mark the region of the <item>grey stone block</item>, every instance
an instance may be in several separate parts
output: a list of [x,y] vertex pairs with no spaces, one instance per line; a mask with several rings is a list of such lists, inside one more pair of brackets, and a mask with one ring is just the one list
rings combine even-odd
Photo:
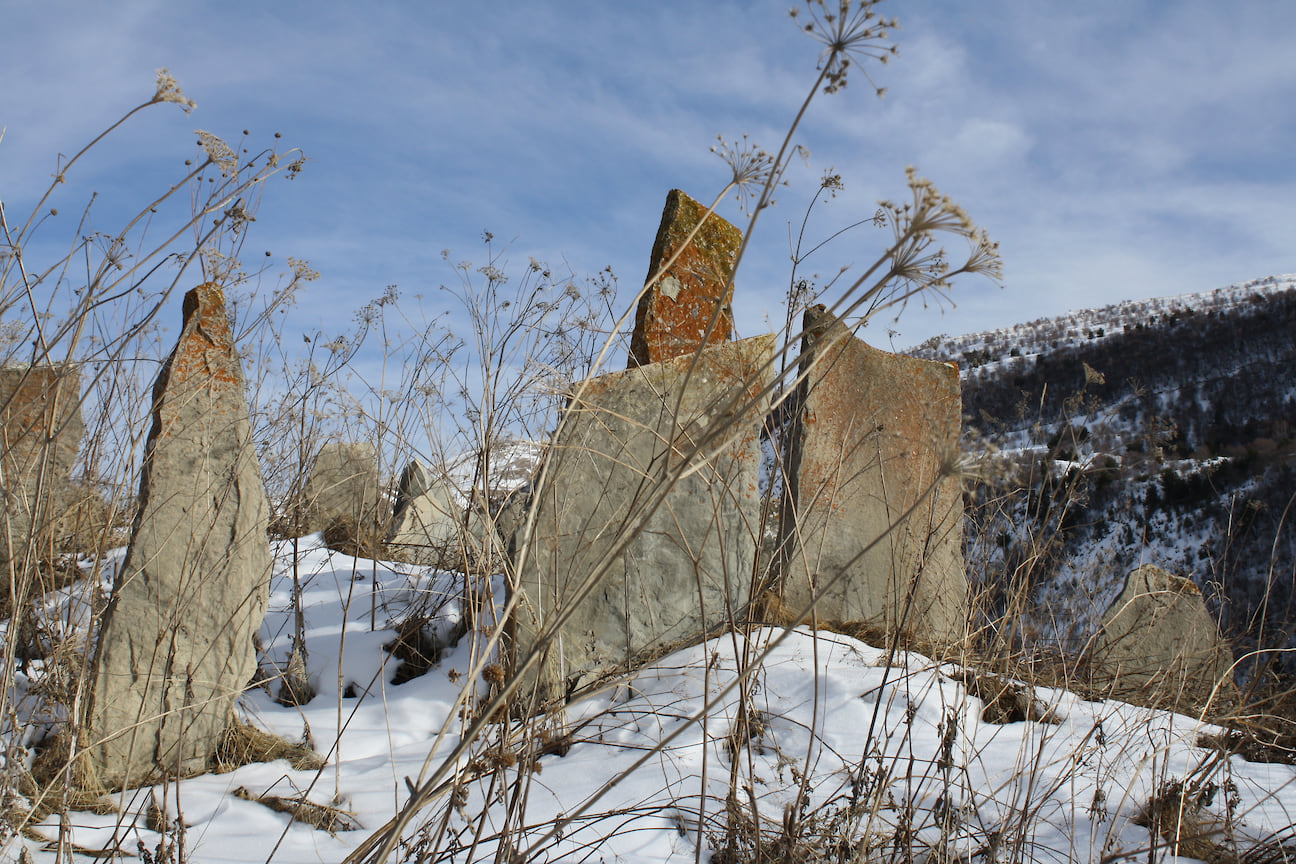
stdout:
[[59,519],[71,504],[68,479],[85,431],[80,408],[80,369],[72,364],[9,365],[0,369],[0,504],[4,509],[0,541],[0,572],[5,573],[0,592],[6,606],[9,590],[8,566],[12,562],[19,585],[33,572],[38,561],[57,551],[55,540]]
[[453,567],[463,560],[464,520],[462,510],[455,497],[444,481],[432,481],[419,460],[413,460],[401,474],[391,527],[386,540],[388,554],[394,560],[423,566],[440,567]]
[[386,523],[389,517],[381,490],[375,446],[369,443],[332,441],[324,444],[319,451],[304,490],[307,531],[322,532],[330,546],[343,547],[358,554],[368,554],[376,551],[386,531]]
[[1124,588],[1108,609],[1088,655],[1097,685],[1111,689],[1113,695],[1143,704],[1153,704],[1187,710],[1228,705],[1239,696],[1232,675],[1233,653],[1223,641],[1196,585],[1189,579],[1173,575],[1153,565],[1143,565],[1128,574]]
[[706,348],[703,352],[602,376],[579,385],[547,454],[540,484],[530,503],[535,532],[524,549],[526,519],[514,539],[515,555],[522,555],[514,589],[522,593],[513,624],[514,667],[532,651],[543,651],[544,661],[529,680],[540,685],[542,699],[558,697],[606,672],[624,668],[680,644],[693,642],[742,614],[752,580],[759,518],[759,437],[769,402],[763,392],[770,380],[774,341],[772,335]]

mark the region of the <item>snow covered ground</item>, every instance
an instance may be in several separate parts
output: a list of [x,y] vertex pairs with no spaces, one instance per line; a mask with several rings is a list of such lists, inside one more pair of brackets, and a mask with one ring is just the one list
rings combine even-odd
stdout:
[[[905,860],[1025,861],[1174,860],[1143,818],[1149,800],[1178,781],[1191,791],[1187,826],[1208,826],[1215,842],[1249,848],[1275,835],[1296,847],[1296,766],[1253,763],[1198,744],[1220,730],[1188,717],[1107,701],[1091,703],[1063,690],[1035,688],[1035,722],[986,723],[968,670],[912,653],[888,653],[846,636],[802,629],[726,636],[671,654],[594,697],[568,705],[565,723],[493,724],[457,766],[464,779],[415,816],[403,837],[399,860],[494,860],[502,834],[510,845],[499,860],[664,862],[755,860],[754,848],[800,860]],[[456,707],[473,665],[474,628],[425,675],[394,686],[397,662],[384,649],[413,605],[432,615],[426,629],[448,636],[464,616],[454,576],[398,565],[377,565],[328,551],[312,536],[298,542],[296,565],[314,699],[301,708],[275,703],[276,682],[248,691],[241,710],[249,721],[295,741],[308,739],[328,763],[321,771],[296,770],[283,760],[116,795],[120,814],[51,816],[21,838],[7,838],[0,859],[51,862],[58,834],[75,847],[159,860],[182,824],[183,862],[339,862],[398,812],[416,785],[452,751],[472,707]],[[262,637],[266,657],[285,665],[295,627],[292,543],[279,543],[274,589]],[[266,794],[334,805],[342,811],[330,834],[252,800]],[[545,756],[527,759],[525,746],[548,734]],[[22,693],[39,682],[21,677]]]

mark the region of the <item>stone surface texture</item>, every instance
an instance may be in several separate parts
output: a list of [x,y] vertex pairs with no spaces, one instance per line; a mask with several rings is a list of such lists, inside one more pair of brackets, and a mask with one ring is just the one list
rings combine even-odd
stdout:
[[[768,403],[763,391],[770,378],[773,337],[761,337],[704,349],[690,375],[691,356],[605,375],[578,385],[546,456],[546,478],[529,502],[535,523],[534,539],[521,556],[517,588],[523,595],[513,622],[514,666],[536,648],[545,648],[543,664],[529,682],[539,682],[542,699],[558,697],[608,671],[630,666],[671,646],[693,641],[739,614],[748,598],[759,523],[759,438]],[[667,487],[663,497],[654,494],[662,481],[687,466],[695,468]],[[563,614],[570,614],[546,648],[541,634]],[[523,546],[525,527],[514,538],[515,556]],[[661,505],[646,516],[656,499]]]
[[346,442],[332,441],[324,444],[317,455],[304,491],[307,532],[337,532],[358,542],[370,540],[385,516],[382,512],[382,498],[375,446],[367,442]]
[[462,561],[464,528],[463,513],[456,496],[445,483],[431,480],[426,470],[418,460],[413,460],[402,473],[393,510],[392,524],[386,540],[389,557],[395,560],[422,566],[445,567],[455,566]]
[[[733,291],[731,280],[742,235],[740,230],[716,214],[709,215],[692,240],[686,243],[689,235],[707,213],[707,208],[678,189],[668,194],[658,233],[653,247],[647,279],[653,279],[663,264],[679,251],[679,256],[649,288],[639,300],[631,343],[630,367],[658,362],[695,352],[704,345],[726,343],[731,337],[733,318],[731,306]],[[718,321],[711,327],[717,305],[721,309]]]
[[951,644],[963,638],[969,601],[962,549],[964,508],[959,477],[942,475],[942,465],[957,452],[961,421],[961,393],[957,368],[949,364],[920,360],[875,349],[857,338],[821,305],[805,312],[801,381],[789,435],[786,459],[791,479],[785,487],[781,524],[782,603],[789,613],[798,614],[818,596],[815,614],[820,621],[863,622],[931,642]]
[[1208,610],[1197,586],[1189,579],[1174,575],[1153,565],[1143,565],[1128,574],[1124,589],[1107,610],[1089,653],[1098,684],[1111,688],[1116,696],[1136,698],[1140,703],[1170,705],[1185,709],[1225,705],[1238,696],[1231,672],[1233,657]]
[[112,595],[100,629],[87,720],[91,752],[101,782],[124,788],[202,770],[231,718],[234,702],[256,672],[253,637],[264,616],[272,561],[267,533],[268,509],[251,433],[243,376],[220,289],[207,283],[185,295],[183,330],[154,387],[151,430],[146,445],[139,502],[128,552],[117,574]]
[[0,538],[0,595],[8,597],[11,564],[16,585],[32,574],[36,562],[53,554],[56,523],[67,504],[70,473],[85,433],[80,408],[80,370],[74,364],[45,364],[41,365],[13,365],[0,368],[0,501],[4,507]]

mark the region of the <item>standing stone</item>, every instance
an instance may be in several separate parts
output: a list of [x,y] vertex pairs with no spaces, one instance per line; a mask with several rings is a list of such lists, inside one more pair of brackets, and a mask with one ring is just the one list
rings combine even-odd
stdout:
[[461,564],[463,559],[462,538],[464,533],[462,511],[452,491],[445,482],[435,482],[429,479],[426,471],[418,460],[412,460],[404,470],[399,481],[391,528],[386,539],[387,553],[392,560],[429,567],[451,567]]
[[[690,376],[691,355],[607,375],[579,384],[546,456],[545,479],[530,504],[535,524],[533,540],[523,552],[524,526],[513,539],[521,558],[516,588],[522,595],[513,623],[515,665],[535,649],[544,649],[544,662],[529,682],[539,682],[542,700],[561,696],[602,673],[629,666],[681,644],[687,644],[740,615],[748,598],[759,526],[759,438],[768,402],[763,392],[771,378],[774,339],[769,335],[702,350]],[[669,487],[656,510],[644,520],[660,481],[683,466],[695,468]],[[561,615],[570,615],[546,646],[542,633]]]
[[102,783],[123,788],[203,770],[232,716],[234,702],[257,670],[252,640],[265,612],[272,559],[267,538],[268,507],[252,441],[244,378],[220,289],[207,283],[184,296],[183,329],[154,386],[151,430],[146,444],[139,501],[128,552],[117,575],[112,596],[101,625],[87,720],[91,755]]
[[397,482],[397,488],[393,510],[393,515],[397,516],[412,501],[428,492],[432,485],[425,468],[418,459],[412,459],[403,470]]
[[904,632],[922,641],[950,644],[962,639],[970,600],[961,547],[964,512],[959,478],[942,472],[957,449],[961,422],[961,390],[955,366],[888,353],[864,344],[821,305],[806,311],[798,404],[788,436],[788,469],[781,523],[782,601],[787,610],[797,614],[819,596],[815,613],[821,621],[867,623],[891,633]]
[[370,551],[384,535],[382,528],[387,516],[381,510],[382,501],[376,450],[371,443],[333,442],[322,445],[304,490],[308,532],[324,532],[326,541],[331,545],[347,545]]
[[85,430],[80,409],[80,371],[74,364],[14,365],[0,368],[0,499],[4,523],[0,525],[0,599],[0,610],[7,605],[12,576],[21,593],[37,562],[55,555],[55,529],[61,513],[69,503],[69,475]]
[[[630,366],[643,365],[694,353],[705,344],[712,345],[730,341],[733,323],[731,304],[733,293],[732,278],[742,237],[740,230],[716,214],[711,214],[691,241],[686,243],[689,235],[707,213],[707,208],[678,189],[668,194],[658,233],[653,247],[647,279],[653,279],[662,265],[683,248],[678,257],[639,299],[631,345]],[[721,313],[712,327],[717,305]]]
[[1223,641],[1196,585],[1189,579],[1173,575],[1153,565],[1144,565],[1129,573],[1123,591],[1109,607],[1090,651],[1090,665],[1095,673],[1095,683],[1111,688],[1113,695],[1141,703],[1190,709],[1228,704],[1239,695],[1232,677],[1232,652]]

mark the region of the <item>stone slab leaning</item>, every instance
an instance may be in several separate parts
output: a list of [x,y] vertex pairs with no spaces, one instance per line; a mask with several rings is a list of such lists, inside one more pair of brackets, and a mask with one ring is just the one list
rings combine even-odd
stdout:
[[539,684],[540,701],[561,697],[604,672],[626,668],[676,645],[693,641],[737,616],[749,597],[759,520],[759,438],[768,403],[764,392],[771,375],[774,340],[770,335],[707,348],[699,353],[606,375],[580,384],[547,454],[539,489],[530,502],[535,535],[524,550],[525,520],[515,536],[514,549],[523,551],[515,589],[522,594],[513,622],[514,667],[533,651],[543,651],[543,661],[526,681]]
[[139,503],[128,550],[101,625],[86,725],[92,759],[101,784],[128,787],[203,770],[232,716],[234,702],[256,672],[253,635],[264,617],[272,559],[267,538],[268,506],[252,441],[244,379],[220,289],[207,283],[184,297],[184,324],[177,345],[163,367],[154,388],[151,430],[146,444]]
[[805,311],[800,385],[788,439],[788,474],[781,524],[782,600],[785,611],[797,615],[819,596],[815,611],[818,621],[866,623],[891,633],[904,632],[922,642],[954,644],[964,635],[969,599],[962,549],[964,513],[960,479],[945,472],[957,449],[961,423],[961,394],[958,372],[952,365],[893,354],[866,345],[820,305]]
[[462,508],[455,500],[451,489],[443,478],[431,479],[419,460],[412,460],[403,471],[397,488],[390,528],[385,541],[388,556],[393,560],[428,567],[447,567],[462,566],[464,533]]

